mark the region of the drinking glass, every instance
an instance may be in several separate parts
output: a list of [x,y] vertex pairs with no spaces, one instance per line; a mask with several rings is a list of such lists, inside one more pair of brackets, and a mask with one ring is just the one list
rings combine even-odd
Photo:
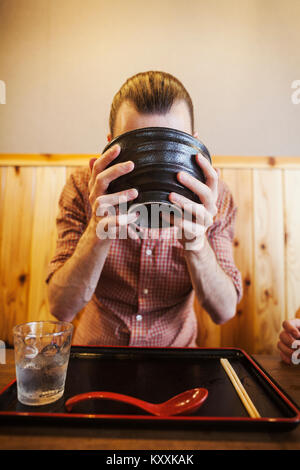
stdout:
[[18,400],[23,404],[33,406],[43,405],[51,403],[57,400],[63,395],[72,339],[73,330],[73,326],[70,322],[56,321],[40,321],[36,322],[31,322],[18,325],[13,328]]

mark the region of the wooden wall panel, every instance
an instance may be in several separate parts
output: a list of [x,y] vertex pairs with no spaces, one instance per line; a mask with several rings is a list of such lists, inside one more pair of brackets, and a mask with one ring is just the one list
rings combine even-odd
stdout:
[[300,170],[284,170],[284,196],[285,246],[286,293],[286,318],[293,318],[296,311],[300,310],[300,206]]
[[[101,154],[53,154],[49,153],[41,154],[11,154],[0,153],[0,166],[10,166],[14,165],[23,166],[61,166],[66,167],[88,165],[91,158],[99,157]],[[241,156],[212,155],[214,167],[232,169],[244,168],[245,169],[253,168],[268,169],[299,169],[300,165],[300,157],[296,156]]]
[[[241,347],[252,353],[275,353],[282,320],[295,316],[300,307],[300,212],[298,206],[300,198],[300,159],[287,160],[286,169],[283,159],[274,162],[266,159],[257,165],[256,160],[246,159],[240,165],[236,159],[220,159],[217,166],[221,169],[221,176],[232,192],[238,211],[234,244],[234,257],[243,277],[244,296],[237,309],[237,315],[233,320],[222,326],[215,325],[195,300],[195,308],[199,322],[199,345],[208,347],[229,346]],[[0,159],[0,339],[12,342],[12,328],[14,324],[29,320],[51,318],[47,300],[45,278],[47,267],[55,248],[56,234],[55,220],[59,195],[66,179],[78,166],[88,163],[89,157],[68,158],[63,166],[63,156],[52,159],[48,167],[45,158],[39,166],[39,158],[34,156],[34,166],[29,166],[27,157],[21,165],[2,166]]]
[[285,317],[285,289],[283,215],[283,200],[282,171],[254,170],[253,191],[254,215],[254,257],[255,261],[254,272],[255,308],[253,315],[253,322],[255,335],[254,340],[254,350],[258,353],[275,353],[281,324]]
[[28,309],[28,295],[31,272],[30,265],[30,257],[33,214],[35,200],[36,172],[36,168],[12,167],[7,168],[4,189],[2,199],[1,215],[2,237],[0,251],[0,262],[1,284],[0,294],[1,298],[1,303],[4,307],[0,316],[0,338],[6,341],[12,342],[12,327],[16,324],[26,321]]
[[45,280],[49,261],[53,255],[56,241],[56,226],[55,221],[58,209],[58,200],[66,178],[66,169],[63,167],[54,167],[48,168],[41,167],[37,169],[36,197],[35,200],[31,242],[31,247],[30,268],[31,272],[29,294],[29,303],[27,321],[55,319],[49,312],[47,293]]
[[203,309],[195,297],[194,308],[197,319],[198,326],[197,345],[203,347],[221,347],[221,326],[214,323],[211,319],[207,312]]
[[4,231],[4,226],[5,222],[4,213],[5,190],[6,186],[7,172],[8,171],[6,167],[0,167],[0,340],[6,340],[7,310],[6,301],[4,294],[5,285],[4,278],[2,274],[2,269],[3,265],[2,254],[3,241]]

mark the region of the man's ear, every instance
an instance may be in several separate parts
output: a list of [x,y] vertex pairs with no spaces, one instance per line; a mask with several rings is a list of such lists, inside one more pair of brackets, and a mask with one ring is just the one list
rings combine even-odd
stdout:
[[112,135],[109,133],[107,136],[107,141],[110,142],[111,142],[112,139]]

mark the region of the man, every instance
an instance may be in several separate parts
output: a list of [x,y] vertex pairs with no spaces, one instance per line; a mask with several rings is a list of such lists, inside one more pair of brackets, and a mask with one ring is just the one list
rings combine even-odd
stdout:
[[[218,179],[218,174],[203,156],[197,154],[196,161],[204,173],[206,180],[204,184],[184,172],[178,172],[178,180],[199,196],[199,203],[192,203],[193,216],[203,215],[191,221],[179,220],[183,237],[176,238],[177,226],[170,227],[170,238],[150,238],[151,229],[145,229],[144,237],[118,239],[118,230],[126,225],[129,234],[132,225],[136,220],[136,214],[97,215],[103,205],[117,205],[121,197],[129,202],[137,197],[136,187],[118,194],[108,194],[107,190],[110,182],[122,175],[131,172],[134,166],[132,161],[107,167],[119,154],[121,148],[114,146],[97,159],[91,159],[89,168],[82,168],[70,176],[62,192],[59,203],[60,210],[57,220],[58,236],[56,252],[51,262],[48,277],[50,310],[58,319],[72,321],[85,306],[77,326],[73,341],[78,344],[191,347],[196,345],[197,324],[193,306],[193,292],[216,324],[221,324],[232,318],[242,294],[241,276],[234,263],[232,249],[236,211],[232,197],[225,183]],[[184,87],[174,76],[161,72],[144,72],[128,79],[115,96],[111,108],[108,141],[125,132],[144,127],[166,127],[173,128],[195,135],[193,107],[191,99]],[[113,226],[116,230],[116,239],[98,239],[99,227],[104,228]],[[189,201],[174,193],[170,193],[169,201],[181,207]]]

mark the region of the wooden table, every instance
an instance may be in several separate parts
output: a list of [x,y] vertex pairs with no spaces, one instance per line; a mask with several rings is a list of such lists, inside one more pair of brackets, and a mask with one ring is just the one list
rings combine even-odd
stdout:
[[[28,425],[27,427],[18,425],[4,425],[0,423],[0,449],[22,449],[93,450],[97,449],[110,450],[194,450],[202,449],[231,450],[265,449],[272,450],[300,449],[300,425],[292,431],[284,432],[269,432],[203,431],[199,429],[190,430],[168,429],[142,429],[137,427],[123,428],[110,427],[104,428],[100,426],[83,427],[61,426],[57,427],[49,426]],[[300,402],[300,366],[288,366],[281,362],[278,356],[255,355],[254,357],[274,378],[299,406]],[[13,350],[6,350],[6,365],[0,364],[0,390],[15,378]]]

